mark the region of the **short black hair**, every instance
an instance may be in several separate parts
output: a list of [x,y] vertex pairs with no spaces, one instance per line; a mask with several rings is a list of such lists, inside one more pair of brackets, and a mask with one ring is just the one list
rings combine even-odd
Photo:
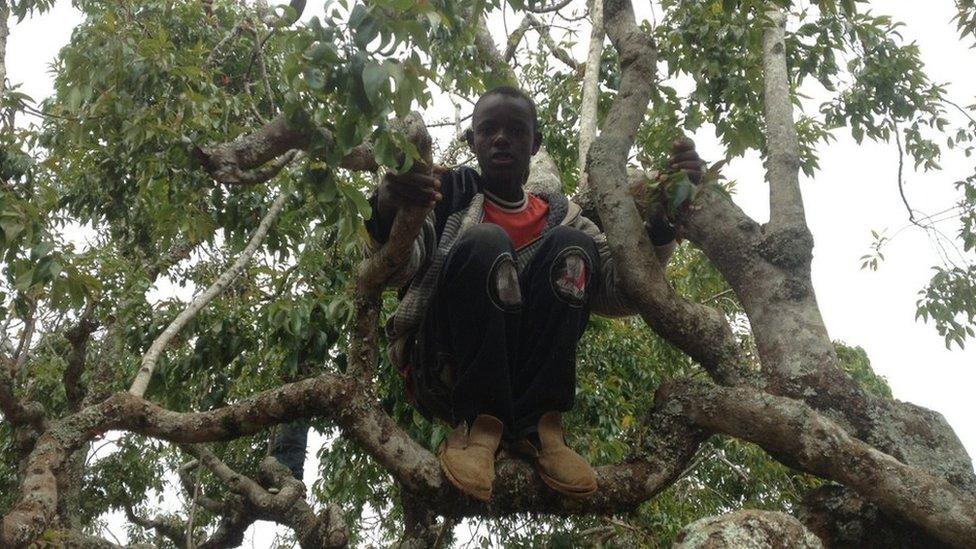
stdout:
[[495,95],[502,95],[517,98],[526,102],[529,106],[532,119],[532,126],[533,132],[538,132],[539,125],[536,106],[534,100],[527,93],[520,89],[512,86],[502,85],[490,89],[480,96],[474,106],[474,110],[476,110],[481,101],[490,96]]

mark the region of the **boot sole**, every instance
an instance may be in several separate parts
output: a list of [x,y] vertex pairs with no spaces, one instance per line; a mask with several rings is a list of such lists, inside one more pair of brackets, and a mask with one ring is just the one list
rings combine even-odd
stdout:
[[531,451],[527,448],[523,447],[518,444],[514,444],[509,446],[509,450],[515,454],[531,461],[536,471],[545,484],[558,493],[573,498],[581,499],[589,496],[593,494],[598,490],[598,486],[588,490],[583,491],[570,487],[547,475],[541,467],[538,461],[539,456],[538,451],[529,445],[532,449]]
[[447,478],[456,489],[473,498],[486,503],[490,501],[491,497],[491,491],[484,493],[473,491],[458,481],[446,464],[443,458],[443,448],[438,451],[438,460],[442,470]]
[[599,487],[597,486],[584,491],[579,490],[562,483],[553,478],[546,475],[540,466],[536,463],[535,469],[545,484],[555,491],[570,498],[580,499],[585,498],[597,492]]

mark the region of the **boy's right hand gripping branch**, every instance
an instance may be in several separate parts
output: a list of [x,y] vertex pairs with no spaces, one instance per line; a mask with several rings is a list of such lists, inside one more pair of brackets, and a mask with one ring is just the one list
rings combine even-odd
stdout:
[[412,172],[397,174],[388,171],[380,188],[381,200],[397,207],[408,206],[431,208],[442,198],[439,179],[428,174]]
[[684,172],[692,183],[696,185],[700,184],[703,178],[705,163],[699,156],[695,148],[695,144],[691,139],[684,137],[674,141],[669,162],[669,170]]

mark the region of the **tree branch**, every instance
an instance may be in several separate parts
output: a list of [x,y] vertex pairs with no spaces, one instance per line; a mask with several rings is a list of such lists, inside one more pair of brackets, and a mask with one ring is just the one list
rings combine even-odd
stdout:
[[27,316],[24,320],[24,326],[22,332],[20,341],[13,357],[13,361],[10,366],[11,368],[11,377],[15,380],[20,376],[27,359],[30,349],[31,341],[33,338],[37,317],[37,303],[36,298],[26,297],[30,305],[29,311]]
[[153,530],[162,536],[166,538],[180,549],[186,547],[187,534],[185,530],[183,522],[179,518],[171,516],[167,516],[152,518],[143,517],[136,514],[131,505],[127,501],[124,505],[124,511],[127,518],[130,522],[142,528],[149,530]]
[[208,55],[204,63],[204,70],[208,69],[220,61],[224,53],[224,49],[228,46],[240,35],[248,21],[246,18],[236,23],[228,33],[215,46]]
[[86,363],[88,344],[91,335],[97,328],[99,324],[93,317],[95,309],[95,301],[89,300],[77,323],[64,334],[70,346],[66,367],[62,376],[62,383],[64,387],[69,410],[73,412],[78,410],[84,398],[86,392],[82,379]]
[[[281,16],[270,14],[264,18],[264,22],[270,27],[275,28],[290,26],[299,20],[307,4],[307,0],[290,0],[289,6],[293,12],[290,16],[282,15]],[[276,7],[280,9],[280,5]]]
[[798,140],[793,118],[792,97],[786,61],[785,36],[786,13],[780,8],[772,8],[765,13],[771,23],[765,32],[763,42],[763,54],[765,93],[764,97],[765,117],[767,179],[770,186],[770,230],[799,229],[807,230],[798,174],[800,165]]
[[30,425],[39,433],[44,432],[47,428],[44,409],[41,404],[33,401],[23,401],[16,396],[13,391],[13,379],[10,375],[10,370],[4,364],[0,369],[0,408],[5,420],[10,422],[15,427],[19,426]]
[[[9,32],[8,21],[10,14],[10,6],[6,0],[0,1],[0,96],[6,92],[6,78],[7,74],[6,61],[6,49]],[[13,129],[13,112],[8,114],[0,111],[0,123],[2,123],[5,129]]]
[[125,391],[58,421],[37,442],[28,460],[20,498],[3,519],[0,546],[20,547],[37,538],[54,515],[58,492],[55,476],[66,464],[67,457],[84,443],[109,430],[124,430],[178,443],[196,443],[235,439],[254,433],[270,425],[312,417],[331,418],[406,489],[427,499],[437,513],[448,516],[499,515],[533,511],[565,514],[608,513],[630,510],[669,485],[679,475],[697,450],[701,437],[682,420],[663,408],[651,414],[651,437],[628,463],[596,468],[600,491],[582,502],[562,497],[545,486],[532,467],[519,459],[501,461],[492,503],[489,507],[461,495],[443,476],[437,458],[410,438],[367,393],[362,379],[333,374],[322,375],[286,385],[210,412],[182,413],[170,411]]
[[[283,114],[279,114],[268,123],[251,133],[243,135],[236,140],[203,149],[195,148],[196,156],[216,181],[231,184],[243,184],[242,180],[255,179],[254,175],[248,177],[247,172],[275,159],[294,149],[305,150],[309,146],[312,136],[317,130],[305,124],[292,124]],[[328,145],[333,142],[331,134],[323,131],[321,136]]]
[[[190,473],[199,468],[199,460],[194,459],[179,466],[177,473],[184,491],[191,496],[194,494],[196,487],[196,479],[190,478]],[[197,503],[209,512],[215,515],[222,515],[225,511],[226,503],[220,502],[200,493],[197,498]]]
[[617,275],[638,306],[642,316],[649,325],[696,360],[715,377],[725,383],[741,382],[739,350],[728,324],[721,313],[709,307],[689,302],[676,294],[665,279],[663,268],[654,255],[641,218],[624,182],[628,181],[626,167],[627,155],[633,144],[637,129],[642,122],[654,83],[656,51],[650,38],[638,29],[629,0],[604,2],[605,29],[620,57],[621,81],[619,92],[608,113],[603,132],[593,143],[588,153],[587,170],[613,257]]
[[532,14],[527,14],[521,23],[511,34],[508,38],[507,45],[502,60],[507,63],[511,61],[523,36],[529,28],[534,28],[538,33],[540,38],[554,56],[572,69],[578,71],[582,68],[578,62],[567,52],[556,44],[549,31],[548,27]]
[[266,457],[261,464],[262,474],[270,485],[280,489],[275,493],[270,492],[252,479],[235,471],[204,446],[184,445],[183,449],[193,455],[233,492],[243,497],[258,518],[274,521],[291,527],[303,549],[320,549],[346,546],[348,538],[340,512],[335,506],[330,505],[317,516],[304,498],[304,484],[291,477],[290,472],[273,457]]
[[540,14],[545,13],[549,13],[557,11],[565,7],[573,1],[571,0],[563,0],[551,6],[538,8],[533,7],[525,6],[524,10],[534,13]]
[[284,189],[272,204],[252,236],[249,242],[230,268],[219,276],[217,280],[205,291],[194,299],[169,325],[152,344],[144,356],[139,371],[130,388],[132,394],[142,396],[147,388],[156,364],[166,346],[187,323],[193,318],[211,301],[223,292],[244,269],[263,242],[270,228],[282,211],[289,196],[289,191]]
[[582,102],[580,110],[580,122],[579,155],[577,164],[581,179],[578,192],[583,202],[588,202],[588,186],[586,170],[586,161],[590,146],[595,138],[598,126],[599,74],[605,36],[603,16],[603,0],[591,0],[592,6],[590,10],[592,26],[582,85]]
[[675,382],[669,390],[671,399],[693,423],[704,428],[758,444],[775,456],[788,456],[793,464],[821,477],[841,482],[887,512],[918,525],[935,538],[956,547],[968,547],[976,537],[976,497],[954,487],[945,480],[904,464],[849,435],[843,428],[799,401],[740,387],[732,388],[693,382]]

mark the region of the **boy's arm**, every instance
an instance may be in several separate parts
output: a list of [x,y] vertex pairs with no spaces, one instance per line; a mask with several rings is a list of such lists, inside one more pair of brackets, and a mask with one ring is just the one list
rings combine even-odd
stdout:
[[388,282],[390,286],[401,286],[408,282],[436,247],[435,222],[435,214],[433,208],[441,198],[439,180],[427,175],[412,173],[398,175],[387,172],[374,195],[369,200],[372,211],[371,218],[364,223],[370,238],[368,244],[370,253],[375,252],[388,240],[397,211],[403,206],[410,205],[431,208],[422,228],[415,240],[409,257]]

